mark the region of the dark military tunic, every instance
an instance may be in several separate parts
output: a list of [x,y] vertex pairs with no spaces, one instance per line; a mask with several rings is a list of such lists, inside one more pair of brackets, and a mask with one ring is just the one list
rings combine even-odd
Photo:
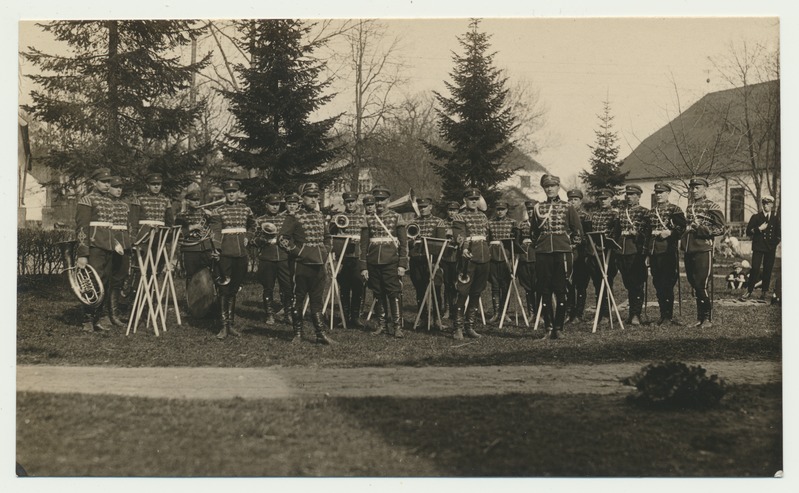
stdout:
[[339,285],[342,303],[345,316],[351,322],[356,321],[360,313],[364,292],[364,287],[360,274],[359,262],[361,251],[361,231],[366,225],[366,216],[362,213],[357,211],[349,212],[342,213],[349,221],[346,228],[340,229],[335,225],[331,225],[331,232],[338,237],[333,239],[334,250],[340,251],[346,238],[347,242],[347,248],[343,253],[344,257],[341,261],[341,266],[337,278]]
[[712,308],[708,286],[708,282],[712,279],[712,253],[714,245],[714,237],[724,234],[725,221],[723,213],[718,205],[706,198],[690,202],[686,212],[687,227],[681,239],[681,248],[684,253],[686,276],[688,281],[696,293],[697,309],[697,321],[711,320],[712,314]]
[[329,232],[325,218],[321,212],[303,207],[294,215],[287,215],[280,230],[281,244],[295,260],[294,283],[294,309],[300,311],[307,294],[309,300],[309,306],[312,314],[321,314],[323,306],[323,294],[327,278],[325,266],[331,246]]
[[616,238],[621,248],[615,255],[616,266],[622,276],[623,283],[628,292],[629,312],[628,320],[635,316],[640,317],[642,310],[644,299],[645,284],[647,279],[646,254],[646,243],[649,237],[651,228],[648,221],[649,210],[639,205],[632,206],[626,205],[619,210],[619,220],[616,227]]
[[[198,272],[204,268],[211,266],[211,257],[210,252],[214,250],[213,242],[210,233],[210,225],[201,208],[188,208],[176,215],[175,224],[181,226],[181,251],[183,258],[183,265],[187,282]],[[188,229],[192,226],[200,225],[201,229]]]
[[[458,216],[457,220],[463,224],[464,238],[462,249],[470,251],[471,255],[465,270],[471,282],[458,284],[459,293],[457,305],[464,307],[464,311],[470,308],[475,309],[478,305],[479,299],[488,281],[490,274],[490,263],[491,256],[489,244],[490,234],[488,223],[488,219],[484,213],[478,210],[465,209]],[[465,304],[467,296],[470,300],[469,307]]]
[[[667,202],[658,204],[649,211],[649,220],[651,232],[647,250],[650,256],[650,268],[660,310],[660,319],[665,320],[673,320],[674,287],[679,280],[679,259],[678,242],[686,227],[686,219],[681,207]],[[660,235],[661,231],[670,233],[665,238]]]
[[572,206],[557,196],[535,205],[532,221],[532,234],[536,255],[537,292],[543,296],[549,296],[553,293],[566,295],[567,291],[567,280],[570,276],[573,259],[572,246],[582,242],[583,232],[579,216]]
[[[772,272],[776,257],[776,250],[781,240],[781,221],[778,214],[773,209],[767,217],[764,210],[751,216],[746,228],[746,233],[752,240],[752,266],[749,278],[748,291],[750,294],[758,280],[762,280],[761,289],[764,294],[769,290]],[[761,231],[760,226],[766,223],[766,229]],[[761,263],[763,268],[761,277]]]
[[123,251],[123,255],[116,255],[112,256],[112,265],[111,288],[121,288],[129,272],[130,262],[131,237],[130,230],[130,208],[128,204],[120,198],[110,197],[114,208],[112,226],[113,235],[116,242],[118,242]]
[[[104,286],[108,289],[111,280],[113,255],[117,255],[114,251],[114,237],[112,228],[114,213],[114,206],[110,196],[99,192],[95,190],[79,199],[76,209],[76,238],[78,242],[76,254],[78,258],[87,257],[88,262],[97,272]],[[107,301],[103,301],[92,307],[84,306],[85,313],[96,318],[101,306],[105,305]]]
[[445,301],[450,311],[450,317],[454,319],[457,296],[457,277],[458,273],[457,266],[459,258],[459,254],[458,245],[464,240],[464,223],[456,213],[455,217],[443,219],[436,228],[435,235],[436,237],[449,240],[441,259],[441,268],[443,276],[444,294]]
[[374,292],[377,299],[381,299],[384,295],[398,296],[402,290],[397,270],[399,266],[408,269],[409,263],[408,248],[405,224],[399,214],[391,210],[385,209],[382,214],[367,215],[365,223],[361,230],[361,251],[359,263],[359,271],[367,270],[369,274],[368,286]]
[[130,202],[133,209],[136,223],[133,225],[136,232],[136,242],[145,237],[154,227],[163,226],[172,226],[173,222],[173,215],[170,201],[164,194],[147,194],[136,197]]
[[[603,238],[611,236],[618,227],[619,221],[618,211],[610,207],[604,207],[590,213],[590,232],[601,232],[605,234],[601,237],[597,235],[589,235],[588,262],[589,270],[596,296],[598,297],[602,286],[602,263],[607,262],[607,278],[609,285],[613,286],[618,269],[618,265],[614,258],[615,252],[605,246]],[[597,301],[600,305],[600,316],[607,316],[610,311],[609,303],[607,294],[603,294],[603,299]]]
[[220,266],[224,275],[230,279],[230,283],[226,286],[228,295],[235,296],[247,273],[248,265],[247,245],[251,234],[255,226],[253,214],[249,207],[239,202],[226,202],[215,209],[211,216],[212,229],[216,223],[221,237],[219,243],[215,240],[213,245],[219,244]]

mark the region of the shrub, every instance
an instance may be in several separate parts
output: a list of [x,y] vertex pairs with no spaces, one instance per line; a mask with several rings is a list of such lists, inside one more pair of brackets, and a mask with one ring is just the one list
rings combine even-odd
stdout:
[[63,267],[62,254],[56,243],[73,239],[74,233],[68,230],[17,229],[17,275],[44,274],[51,274],[59,272]]
[[706,409],[716,406],[725,394],[726,390],[725,384],[717,375],[707,376],[705,369],[700,366],[688,367],[685,363],[668,361],[660,363],[647,365],[634,375],[622,380],[622,383],[635,386],[637,391],[628,397],[629,401],[644,407],[664,409]]

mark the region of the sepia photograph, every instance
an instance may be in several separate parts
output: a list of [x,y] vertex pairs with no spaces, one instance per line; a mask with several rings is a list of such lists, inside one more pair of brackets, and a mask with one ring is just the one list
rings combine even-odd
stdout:
[[[11,490],[58,486],[36,480],[102,478],[393,479],[387,487],[410,489],[401,479],[508,478],[514,488],[559,487],[542,479],[760,479],[748,487],[785,487],[786,407],[783,358],[783,248],[783,201],[781,136],[793,134],[784,127],[781,97],[787,30],[781,9],[655,11],[522,9],[516,9],[399,10],[240,8],[200,15],[187,6],[150,15],[127,10],[66,15],[55,9],[15,18],[17,143],[16,292],[8,295],[11,310],[8,445],[15,460]],[[282,489],[281,483],[243,484]]]

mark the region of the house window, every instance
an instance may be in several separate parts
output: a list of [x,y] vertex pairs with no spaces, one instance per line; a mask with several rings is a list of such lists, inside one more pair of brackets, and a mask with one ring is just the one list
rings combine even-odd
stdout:
[[529,175],[521,175],[520,178],[520,187],[524,189],[525,188],[530,188],[531,186],[531,179]]
[[730,188],[729,222],[744,222],[744,199],[745,195],[744,188]]

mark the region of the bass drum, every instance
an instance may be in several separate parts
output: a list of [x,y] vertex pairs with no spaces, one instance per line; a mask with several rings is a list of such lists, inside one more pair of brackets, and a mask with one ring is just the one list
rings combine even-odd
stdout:
[[204,268],[193,275],[188,283],[186,291],[188,311],[191,316],[197,318],[201,318],[208,315],[216,300],[216,289],[212,275],[208,268]]

